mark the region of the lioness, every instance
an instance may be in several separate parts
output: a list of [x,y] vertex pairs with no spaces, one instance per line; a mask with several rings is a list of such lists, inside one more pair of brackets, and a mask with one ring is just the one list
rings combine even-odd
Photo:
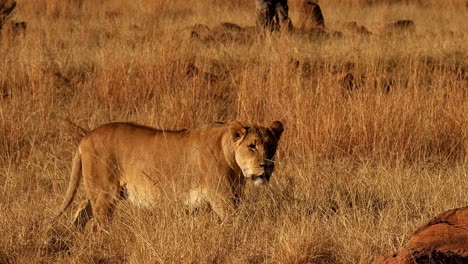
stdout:
[[79,229],[84,227],[91,217],[95,217],[98,226],[105,227],[111,219],[115,203],[120,199],[127,199],[133,204],[143,207],[149,207],[160,198],[171,194],[183,199],[190,206],[198,206],[206,202],[222,221],[238,204],[247,180],[253,180],[256,184],[268,182],[274,169],[274,159],[278,142],[283,131],[283,124],[277,120],[268,127],[257,126],[245,127],[239,122],[235,121],[228,124],[218,123],[209,124],[192,130],[168,131],[131,123],[110,123],[92,130],[81,140],[73,160],[71,176],[65,199],[56,216],[55,221],[69,207],[73,200],[82,178],[88,198],[77,212],[73,225]]

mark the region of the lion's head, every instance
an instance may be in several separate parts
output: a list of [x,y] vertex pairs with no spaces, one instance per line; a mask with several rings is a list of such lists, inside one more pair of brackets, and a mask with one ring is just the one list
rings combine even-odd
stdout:
[[278,142],[283,131],[283,127],[282,123],[278,121],[274,121],[269,127],[256,126],[248,127],[244,127],[240,122],[231,122],[230,127],[231,134],[234,142],[235,158],[236,163],[240,168],[245,178],[254,180],[255,184],[262,184],[268,182],[274,170],[274,160]]

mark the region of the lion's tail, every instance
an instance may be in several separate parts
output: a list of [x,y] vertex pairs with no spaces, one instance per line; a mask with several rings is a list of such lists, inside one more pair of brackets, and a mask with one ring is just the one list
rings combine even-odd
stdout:
[[66,118],[60,118],[60,121],[62,125],[67,133],[74,141],[79,142],[89,131],[73,122],[70,119]]
[[54,223],[64,212],[70,205],[72,202],[77,192],[80,182],[82,178],[82,166],[81,155],[79,150],[77,150],[73,159],[72,164],[72,170],[70,179],[65,198],[56,214],[53,219]]

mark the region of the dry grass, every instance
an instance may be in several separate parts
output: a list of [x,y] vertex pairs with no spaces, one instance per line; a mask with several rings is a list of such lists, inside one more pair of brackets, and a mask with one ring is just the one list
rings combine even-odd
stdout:
[[[343,6],[337,1],[326,1],[322,7],[328,28],[339,29],[343,22],[355,20],[376,32],[385,22],[396,19],[413,19],[417,25],[414,33],[362,37],[346,34],[342,39],[316,40],[297,35],[283,36],[277,35],[244,43],[190,41],[184,28],[199,22],[213,27],[221,21],[230,21],[244,26],[253,25],[253,1],[243,1],[247,5],[222,5],[223,1],[197,1],[188,5],[183,1],[84,1],[80,10],[75,2],[58,1],[19,1],[15,17],[28,21],[27,35],[14,38],[2,36],[0,43],[0,209],[0,263],[64,262],[69,263],[148,263],[209,262],[226,263],[368,263],[378,256],[398,249],[405,244],[414,229],[436,214],[448,209],[467,205],[468,176],[466,155],[468,123],[468,28],[465,9],[410,5]],[[138,210],[124,203],[120,204],[109,234],[77,233],[68,230],[71,212],[61,220],[56,239],[69,251],[48,255],[41,251],[42,242],[47,238],[47,222],[64,195],[76,143],[59,124],[59,117],[66,117],[89,129],[116,120],[138,122],[165,128],[189,128],[213,121],[239,120],[266,124],[275,119],[286,121],[286,131],[280,144],[277,169],[270,188],[259,190],[247,186],[247,196],[237,214],[221,226],[210,212],[187,216],[182,207],[169,201],[151,211]],[[351,94],[342,88],[342,80],[346,73],[353,73],[355,90]],[[187,66],[192,63],[205,74],[186,76]]]

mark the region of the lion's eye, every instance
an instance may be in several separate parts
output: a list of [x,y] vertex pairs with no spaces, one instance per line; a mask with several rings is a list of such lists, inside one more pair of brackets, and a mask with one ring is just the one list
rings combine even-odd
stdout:
[[248,148],[253,150],[256,149],[256,145],[255,144],[251,144],[247,146],[249,147]]

